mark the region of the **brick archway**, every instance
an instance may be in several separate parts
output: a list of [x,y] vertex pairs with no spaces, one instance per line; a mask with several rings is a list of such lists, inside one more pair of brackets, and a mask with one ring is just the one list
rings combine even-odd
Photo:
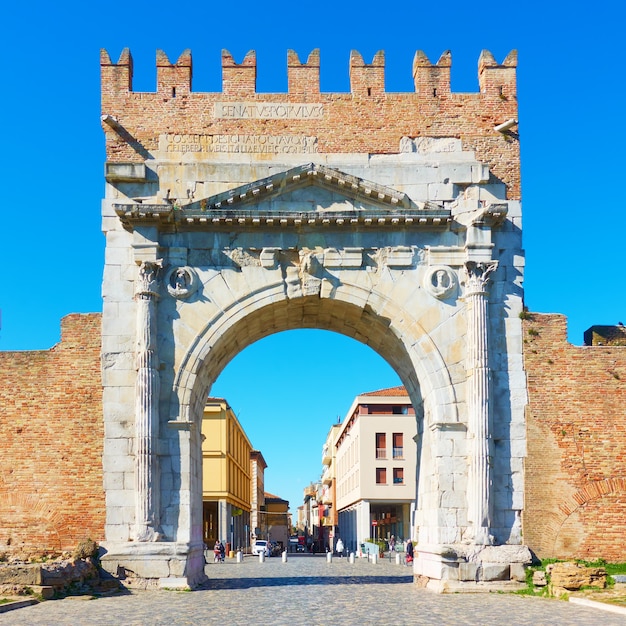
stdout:
[[[560,558],[586,558],[593,559],[597,557],[597,532],[605,536],[611,533],[612,521],[618,529],[626,507],[626,478],[609,478],[588,483],[561,501],[557,509],[552,512],[548,536],[552,536],[551,545],[546,545],[547,553]],[[620,542],[616,540],[612,558],[618,561],[622,554]],[[581,522],[580,514],[597,521],[592,524]],[[612,505],[596,508],[603,499],[612,501]],[[594,529],[602,529],[592,532],[585,530],[590,526]],[[605,553],[610,554],[611,550],[605,548]]]
[[[17,512],[13,520],[5,520],[6,525],[3,525],[3,531],[6,535],[6,544],[14,550],[40,550],[43,545],[50,551],[56,550],[61,551],[68,545],[72,544],[74,538],[71,532],[67,531],[68,522],[62,512],[58,511],[51,512],[51,506],[44,498],[7,489],[0,488],[0,496],[3,502],[3,508],[7,511]],[[12,539],[13,533],[19,537],[19,545],[15,545]]]

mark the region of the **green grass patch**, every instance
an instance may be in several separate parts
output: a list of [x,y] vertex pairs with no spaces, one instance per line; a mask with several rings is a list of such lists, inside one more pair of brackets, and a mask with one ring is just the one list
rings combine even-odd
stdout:
[[548,586],[540,587],[535,587],[533,583],[533,576],[536,571],[545,571],[545,566],[542,561],[542,564],[538,566],[533,566],[526,568],[525,575],[525,581],[526,587],[514,592],[514,593],[518,595],[531,596],[548,597]]
[[610,563],[603,559],[597,559],[590,561],[580,560],[576,560],[578,564],[588,567],[603,567],[606,571],[608,576],[617,575],[626,575],[626,562]]
[[607,563],[605,566],[608,575],[626,575],[626,563]]

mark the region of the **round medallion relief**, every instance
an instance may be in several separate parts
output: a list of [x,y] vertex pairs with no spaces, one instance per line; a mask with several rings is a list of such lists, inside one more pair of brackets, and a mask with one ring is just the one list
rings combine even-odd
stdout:
[[428,269],[424,279],[424,286],[430,294],[439,299],[444,299],[450,296],[456,288],[457,283],[456,276],[453,270],[446,266],[433,266]]
[[192,295],[196,290],[198,286],[198,278],[194,270],[188,267],[174,267],[168,271],[165,278],[168,292],[172,297],[179,299],[186,299]]

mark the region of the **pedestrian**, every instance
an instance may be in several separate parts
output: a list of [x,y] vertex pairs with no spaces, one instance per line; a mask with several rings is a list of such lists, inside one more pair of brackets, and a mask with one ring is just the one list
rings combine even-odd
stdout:
[[343,556],[344,546],[341,538],[338,538],[336,545],[336,550],[338,554],[342,557]]
[[222,561],[222,553],[224,549],[219,539],[216,540],[213,550],[214,552],[214,562],[218,563]]
[[395,550],[395,538],[392,534],[389,540],[389,546],[390,552],[396,551]]
[[407,565],[408,565],[412,564],[414,556],[414,550],[412,542],[410,538],[409,538],[406,543],[406,552],[405,561]]

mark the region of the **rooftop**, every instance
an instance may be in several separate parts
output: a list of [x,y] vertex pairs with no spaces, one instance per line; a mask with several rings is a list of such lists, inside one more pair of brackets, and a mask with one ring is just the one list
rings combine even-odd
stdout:
[[397,387],[392,387],[364,393],[358,395],[362,396],[392,397],[397,396],[408,396],[408,392],[404,386],[395,386]]

